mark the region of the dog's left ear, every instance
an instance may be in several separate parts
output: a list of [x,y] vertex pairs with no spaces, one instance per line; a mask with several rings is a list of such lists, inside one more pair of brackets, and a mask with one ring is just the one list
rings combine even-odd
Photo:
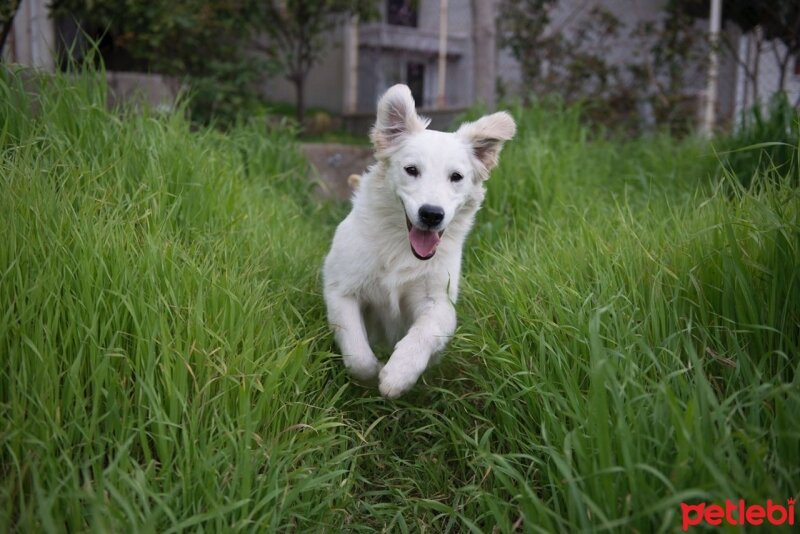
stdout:
[[429,119],[422,118],[416,113],[414,100],[410,90],[406,85],[398,84],[388,89],[378,102],[377,119],[375,124],[371,131],[370,136],[378,155],[383,153],[392,147],[396,147],[405,136],[423,131],[429,123]]
[[504,142],[510,140],[516,134],[516,124],[509,113],[501,111],[484,117],[474,122],[462,124],[456,133],[470,144],[476,158],[482,166],[481,172],[484,178],[488,178],[488,173],[497,165],[502,147]]

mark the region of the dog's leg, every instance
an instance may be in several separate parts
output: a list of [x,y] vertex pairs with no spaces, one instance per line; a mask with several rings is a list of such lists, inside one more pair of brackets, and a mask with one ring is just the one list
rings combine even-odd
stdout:
[[382,395],[389,398],[399,397],[413,386],[426,368],[432,356],[443,349],[455,331],[456,321],[455,311],[448,299],[431,301],[420,307],[412,325],[407,334],[395,346],[392,356],[380,372],[379,379],[379,388]]
[[370,380],[375,378],[380,370],[380,365],[369,345],[365,327],[358,301],[354,298],[331,294],[326,294],[329,322],[333,328],[337,343],[342,353],[345,367],[355,377],[362,380]]

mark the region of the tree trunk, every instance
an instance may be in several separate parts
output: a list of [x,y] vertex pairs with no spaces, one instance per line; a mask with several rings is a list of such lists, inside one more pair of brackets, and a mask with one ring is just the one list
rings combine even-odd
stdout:
[[763,35],[760,25],[754,29],[756,43],[753,73],[753,106],[760,106],[759,86],[760,80],[760,61],[763,43]]
[[14,5],[9,16],[8,20],[4,21],[2,29],[2,34],[0,34],[0,61],[2,61],[3,53],[7,38],[13,25],[15,14],[19,7],[19,1],[14,2],[14,0],[12,0],[12,5]]
[[306,111],[305,106],[305,76],[301,74],[293,77],[293,82],[295,86],[296,102],[296,119],[300,128],[304,128],[305,114]]

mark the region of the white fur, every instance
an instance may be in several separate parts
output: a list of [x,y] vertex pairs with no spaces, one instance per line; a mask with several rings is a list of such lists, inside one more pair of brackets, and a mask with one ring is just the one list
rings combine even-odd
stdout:
[[[324,266],[324,293],[330,322],[347,368],[353,376],[363,380],[379,379],[380,393],[394,399],[409,390],[427,367],[431,358],[445,347],[456,327],[454,304],[457,300],[463,244],[486,192],[483,183],[496,163],[503,142],[514,137],[515,125],[509,114],[500,112],[463,125],[454,134],[427,130],[428,121],[417,116],[409,88],[396,84],[379,101],[376,124],[371,135],[378,162],[361,177],[354,195],[352,211],[338,227]],[[419,225],[418,209],[424,203],[444,208],[443,235],[434,256],[428,260],[417,259],[410,248],[406,217],[415,226]],[[370,344],[382,341],[395,348],[384,366],[376,359]],[[410,176],[405,169],[413,165],[419,170],[419,177]],[[458,183],[450,180],[454,171],[464,176]]]

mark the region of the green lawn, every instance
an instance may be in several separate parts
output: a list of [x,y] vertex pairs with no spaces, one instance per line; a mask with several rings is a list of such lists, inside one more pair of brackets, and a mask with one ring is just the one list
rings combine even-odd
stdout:
[[106,113],[102,87],[89,77],[44,82],[36,99],[25,94],[20,79],[0,69],[0,531],[221,531],[225,530],[447,532],[621,530],[647,532],[680,530],[680,501],[784,501],[800,491],[800,198],[786,176],[757,177],[752,190],[744,191],[719,170],[710,144],[657,137],[627,142],[592,140],[573,110],[516,110],[520,135],[507,146],[467,246],[457,332],[440,366],[428,372],[411,394],[394,403],[348,380],[326,325],[319,270],[334,228],[348,207],[316,202],[291,135],[244,125],[227,134],[193,129],[180,115]]

